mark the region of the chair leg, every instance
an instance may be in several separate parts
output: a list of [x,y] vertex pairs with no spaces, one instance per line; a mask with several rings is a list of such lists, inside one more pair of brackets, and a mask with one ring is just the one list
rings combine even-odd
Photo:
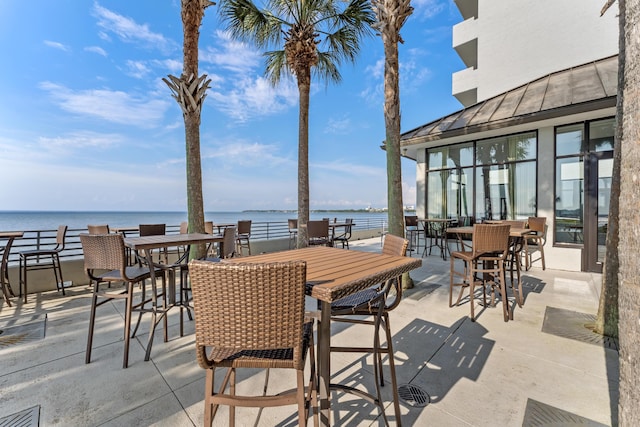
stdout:
[[[298,407],[298,418],[299,416],[298,424],[302,426],[306,426],[307,422],[306,403],[305,394],[304,373],[301,369],[296,371],[297,381],[297,391],[296,396]],[[265,389],[266,392],[266,386]]]
[[374,327],[374,331],[373,360],[374,364],[373,368],[376,391],[376,401],[382,413],[385,425],[389,425],[384,408],[380,386],[379,375],[380,369],[379,365],[380,341],[379,332],[382,315],[384,308],[383,301],[380,301],[380,308],[375,318]]
[[[65,295],[64,282],[61,265],[60,263],[59,256],[56,252],[53,256],[54,260],[54,274],[56,278],[56,286],[58,290],[62,290],[63,297]],[[58,288],[58,282],[60,286]]]
[[85,357],[85,362],[86,364],[90,363],[91,358],[92,344],[94,329],[96,312],[97,302],[98,283],[95,283],[94,288],[90,312],[90,319],[88,335],[86,352]]
[[394,354],[392,342],[392,338],[389,320],[388,312],[383,312],[383,321],[385,325],[386,334],[387,340],[387,352],[388,356],[392,387],[392,390],[394,402],[394,408],[396,423],[397,426],[401,426],[401,416],[400,405],[399,401],[397,380],[395,366]]
[[203,421],[204,426],[212,427],[213,418],[213,405],[211,399],[214,393],[214,370],[215,369],[211,368],[206,370],[205,389],[205,398],[204,423]]
[[128,368],[128,360],[130,340],[130,332],[132,312],[133,288],[133,283],[128,281],[127,286],[126,308],[125,313],[124,342],[124,347],[123,368]]

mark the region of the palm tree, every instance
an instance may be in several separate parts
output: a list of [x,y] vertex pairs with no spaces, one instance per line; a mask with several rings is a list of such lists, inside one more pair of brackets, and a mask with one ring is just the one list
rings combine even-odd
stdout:
[[[400,113],[399,72],[399,61],[398,44],[403,42],[400,33],[402,27],[413,11],[409,0],[372,0],[372,6],[376,16],[374,27],[379,33],[383,41],[385,58],[384,77],[384,93],[385,145],[387,161],[388,230],[389,233],[399,236],[404,236],[404,214],[402,194],[402,181],[400,143],[401,118]],[[413,283],[408,273],[403,276],[403,286],[407,288],[413,287]]]
[[385,130],[386,135],[385,142],[387,159],[388,193],[389,233],[400,236],[404,236],[404,219],[402,193],[401,161],[400,154],[400,132],[401,126],[399,80],[399,61],[398,44],[403,42],[400,31],[406,20],[413,11],[409,0],[394,0],[390,1],[372,0],[372,6],[376,16],[374,27],[378,31],[383,41],[385,57],[384,78],[384,91],[385,95],[384,106]]
[[[198,76],[198,61],[199,30],[205,9],[215,3],[207,0],[182,0],[181,11],[183,26],[183,72],[179,78],[169,75],[167,79],[162,79],[170,88],[174,97],[182,109],[185,128],[186,160],[188,220],[190,232],[204,233],[204,214],[202,184],[200,141],[201,108],[210,82],[206,75]],[[199,258],[205,255],[206,250],[205,245],[192,245],[191,249],[190,258]]]
[[374,18],[367,0],[352,0],[348,3],[336,0],[266,0],[261,10],[252,0],[221,0],[220,13],[232,36],[240,40],[253,43],[260,49],[273,49],[265,53],[266,59],[265,74],[275,86],[285,74],[292,75],[296,78],[299,94],[298,169],[298,248],[306,247],[308,243],[307,223],[309,219],[309,180],[308,151],[309,97],[312,77],[316,76],[325,81],[339,82],[341,78],[338,67],[343,60],[354,61],[358,52],[361,38],[370,34]]

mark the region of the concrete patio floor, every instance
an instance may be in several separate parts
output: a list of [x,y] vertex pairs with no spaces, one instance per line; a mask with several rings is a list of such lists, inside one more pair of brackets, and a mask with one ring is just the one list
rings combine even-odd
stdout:
[[[514,309],[514,320],[504,323],[500,306],[479,309],[476,323],[469,320],[469,302],[448,308],[449,262],[434,254],[423,259],[423,267],[410,273],[416,287],[407,291],[399,308],[390,313],[398,381],[406,395],[401,402],[403,425],[475,426],[612,425],[617,418],[618,386],[618,353],[615,346],[583,327],[597,314],[600,275],[533,268],[523,274],[525,305]],[[17,301],[13,308],[0,301],[0,398],[0,425],[127,426],[201,426],[203,419],[204,371],[195,362],[193,322],[186,321],[185,337],[178,337],[179,309],[169,312],[169,342],[162,342],[162,330],[157,331],[149,362],[143,361],[149,318],[145,317],[138,336],[132,340],[128,369],[122,369],[123,304],[110,303],[98,308],[92,363],[84,364],[91,292],[86,285],[69,288],[65,297],[55,291],[30,295],[26,305]],[[352,426],[383,425],[378,409],[354,396],[333,393],[332,416],[335,425]],[[360,354],[332,354],[332,382],[341,382],[374,391],[371,358]],[[237,410],[237,425],[288,426],[297,424],[296,407]],[[333,343],[372,345],[372,333],[365,325],[332,325]],[[260,371],[239,373],[237,392],[261,390],[265,375]],[[291,373],[271,374],[269,390],[287,389],[296,384]],[[351,242],[352,250],[380,251],[380,239]],[[389,382],[383,389],[389,421],[395,423]],[[214,425],[227,425],[227,408],[221,408]],[[315,301],[309,300],[309,307],[315,307]]]

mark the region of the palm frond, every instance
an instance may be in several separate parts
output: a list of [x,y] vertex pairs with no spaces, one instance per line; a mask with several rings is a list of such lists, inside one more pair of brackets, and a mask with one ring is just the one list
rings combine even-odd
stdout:
[[285,52],[282,49],[277,51],[273,51],[265,52],[265,76],[273,86],[277,85],[283,76],[284,74],[292,74],[287,64]]
[[318,52],[318,63],[312,70],[312,75],[316,76],[319,80],[324,81],[328,84],[330,82],[334,82],[336,83],[341,81],[341,75],[337,67],[340,63],[339,59],[331,52]]

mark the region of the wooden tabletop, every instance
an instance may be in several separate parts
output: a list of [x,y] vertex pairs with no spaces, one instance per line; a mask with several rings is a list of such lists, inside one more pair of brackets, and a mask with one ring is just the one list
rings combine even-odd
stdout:
[[151,249],[167,247],[202,243],[221,242],[223,241],[223,234],[209,234],[191,233],[189,234],[172,234],[125,238],[124,242],[126,246],[132,249],[137,250]]
[[423,265],[421,259],[406,257],[386,255],[375,253],[326,247],[311,247],[313,248],[297,249],[253,256],[229,259],[224,261],[236,263],[251,262],[273,262],[297,260],[307,261],[307,280],[312,286],[311,296],[322,301],[331,302],[371,286],[408,272]]
[[22,231],[6,231],[4,232],[0,232],[0,238],[4,239],[5,238],[22,238],[24,234],[24,232]]

